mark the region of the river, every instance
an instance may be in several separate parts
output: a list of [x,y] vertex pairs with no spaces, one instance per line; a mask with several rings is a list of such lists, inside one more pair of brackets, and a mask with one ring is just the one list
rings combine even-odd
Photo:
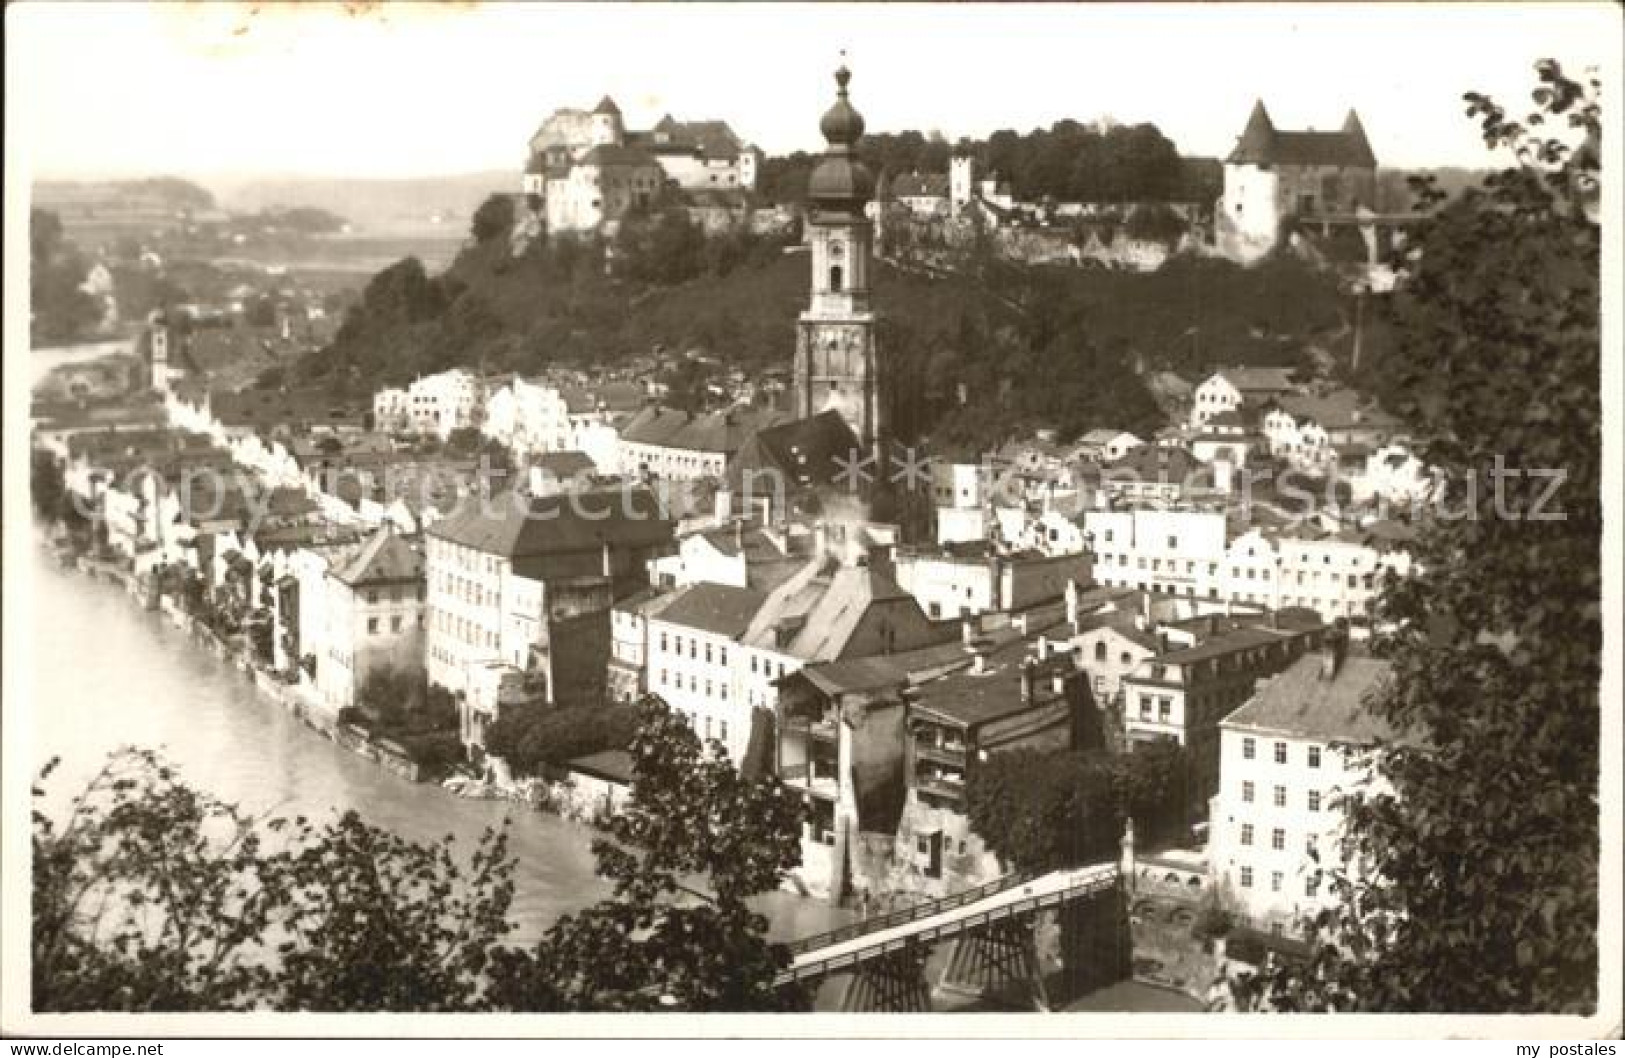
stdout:
[[[351,807],[369,822],[419,842],[453,834],[464,851],[471,849],[485,828],[508,822],[510,850],[518,862],[512,911],[516,943],[534,940],[557,916],[586,906],[609,891],[595,873],[589,828],[507,803],[459,799],[435,785],[409,783],[344,750],[257,693],[246,675],[195,647],[162,616],[141,610],[123,589],[58,567],[42,545],[29,548],[31,667],[25,712],[37,764],[59,755],[63,765],[48,783],[54,799],[76,792],[112,751],[127,744],[161,749],[189,782],[249,811],[324,819]],[[785,892],[761,898],[777,939],[829,930],[849,919],[848,913]]]

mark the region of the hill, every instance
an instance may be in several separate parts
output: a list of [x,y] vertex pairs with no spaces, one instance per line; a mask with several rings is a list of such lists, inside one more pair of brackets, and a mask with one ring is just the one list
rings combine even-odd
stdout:
[[235,212],[252,213],[296,207],[315,208],[344,217],[360,229],[375,232],[406,232],[451,225],[461,230],[476,207],[492,192],[514,188],[518,176],[514,172],[498,171],[395,179],[299,177],[218,178],[210,181],[222,208]]
[[[1033,426],[1054,426],[1064,437],[1101,424],[1146,431],[1161,423],[1140,373],[1167,368],[1192,377],[1219,363],[1307,365],[1309,348],[1346,346],[1346,308],[1331,279],[1288,257],[1249,270],[1213,259],[1179,258],[1152,274],[971,262],[959,273],[930,274],[879,264],[873,276],[883,363],[894,374],[892,420],[900,435],[979,447]],[[351,397],[458,365],[489,372],[537,373],[551,365],[609,367],[655,352],[701,352],[748,371],[790,365],[797,317],[806,304],[808,263],[800,248],[759,239],[721,256],[708,240],[697,240],[687,281],[664,284],[623,278],[640,271],[626,244],[613,248],[617,278],[605,274],[605,246],[595,241],[536,242],[515,257],[504,229],[465,250],[444,274],[432,277],[416,259],[405,259],[375,276],[331,346],[300,361],[295,375]]]

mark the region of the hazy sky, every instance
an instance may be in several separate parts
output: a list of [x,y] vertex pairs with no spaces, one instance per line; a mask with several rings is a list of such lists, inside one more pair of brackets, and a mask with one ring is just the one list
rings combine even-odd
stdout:
[[853,98],[873,130],[940,129],[951,139],[1008,127],[1023,131],[1064,117],[1154,121],[1187,154],[1222,155],[1233,145],[1255,97],[1264,97],[1279,127],[1335,127],[1351,105],[1359,109],[1380,162],[1386,165],[1486,164],[1487,156],[1459,100],[1472,87],[1524,105],[1536,58],[1552,55],[1571,68],[1616,61],[1621,19],[1618,7],[1541,4],[1310,7],[809,5],[805,6],[592,5],[412,4],[395,6],[165,3],[151,6],[51,3],[8,8],[9,106],[22,123],[11,143],[37,176],[292,174],[400,176],[520,167],[526,138],[555,106],[591,106],[607,91],[619,101],[630,127],[645,127],[668,111],[680,118],[721,118],[769,152],[821,148],[816,121],[833,97],[830,76],[844,47],[854,73]]

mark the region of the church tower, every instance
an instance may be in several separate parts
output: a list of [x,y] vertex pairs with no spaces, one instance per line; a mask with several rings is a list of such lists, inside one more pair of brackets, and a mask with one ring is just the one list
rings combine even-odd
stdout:
[[849,72],[844,66],[835,73],[839,97],[819,125],[829,147],[809,178],[807,220],[811,259],[811,290],[808,308],[800,315],[794,364],[794,412],[801,419],[832,409],[839,412],[867,449],[885,434],[870,287],[873,231],[865,209],[875,189],[875,178],[856,157],[855,148],[864,131],[864,120],[848,101]]

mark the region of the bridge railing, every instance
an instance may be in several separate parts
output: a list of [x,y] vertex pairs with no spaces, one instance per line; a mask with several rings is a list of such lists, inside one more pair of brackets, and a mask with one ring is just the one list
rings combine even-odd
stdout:
[[887,929],[972,903],[1031,881],[1039,876],[1039,872],[1027,871],[1010,874],[978,887],[875,917],[866,918],[837,929],[795,940],[788,945],[792,955],[799,955],[871,933]]

